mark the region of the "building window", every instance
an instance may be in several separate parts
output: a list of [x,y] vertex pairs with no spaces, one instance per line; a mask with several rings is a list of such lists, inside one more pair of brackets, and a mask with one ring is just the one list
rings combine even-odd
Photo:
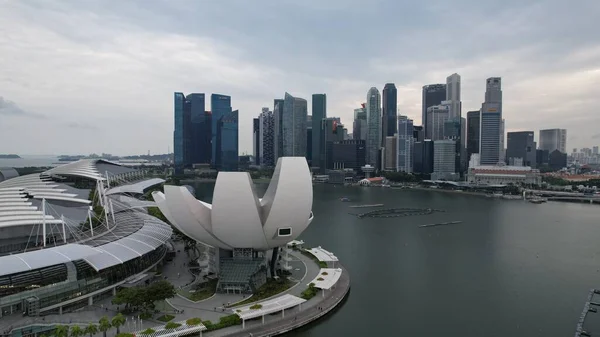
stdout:
[[292,234],[292,228],[290,227],[287,227],[283,228],[279,228],[278,231],[278,236],[291,236]]

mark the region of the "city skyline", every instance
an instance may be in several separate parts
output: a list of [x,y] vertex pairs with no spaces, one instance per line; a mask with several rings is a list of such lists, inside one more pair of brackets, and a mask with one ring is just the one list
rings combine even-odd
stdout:
[[[309,1],[300,4],[285,2],[245,7],[219,3],[219,15],[196,20],[198,12],[215,12],[214,4],[198,4],[183,1],[176,6],[153,2],[140,11],[141,2],[31,3],[8,1],[0,4],[0,53],[3,61],[11,66],[0,78],[0,153],[43,154],[109,152],[120,155],[172,151],[172,92],[217,92],[231,96],[240,118],[240,152],[252,153],[252,120],[285,90],[308,100],[313,93],[327,93],[327,115],[340,117],[350,131],[353,113],[364,101],[364,93],[374,85],[382,93],[385,83],[395,83],[398,91],[398,112],[420,125],[422,86],[439,82],[453,72],[461,75],[462,112],[478,109],[484,100],[483,84],[486,78],[496,76],[503,78],[503,117],[506,121],[506,132],[560,128],[570,130],[567,141],[569,148],[590,147],[600,142],[600,133],[594,128],[600,118],[590,113],[595,105],[595,85],[600,79],[600,44],[588,34],[595,32],[591,18],[600,5],[591,0],[567,11],[561,1],[547,1],[544,5],[519,3],[486,4],[463,2],[450,6],[442,2],[404,5],[382,0],[364,12],[364,6],[347,6],[342,9],[336,1],[324,5]],[[264,44],[302,45],[316,42],[318,47],[296,53],[282,47],[274,52]],[[379,19],[368,29],[352,28],[354,17]],[[473,24],[479,21],[504,28],[482,34],[472,29]],[[225,31],[220,14],[250,12],[254,15],[238,20],[229,17]],[[385,54],[372,47],[389,38],[399,40]],[[41,141],[38,129],[50,134],[68,131],[72,138],[56,137]],[[469,19],[458,25],[439,19],[457,13]],[[291,6],[297,15],[290,20],[272,15]],[[394,16],[403,12],[407,20],[381,20],[382,16]],[[456,37],[450,45],[439,31]],[[466,52],[474,42],[480,46],[475,53]],[[244,35],[249,26],[254,29],[252,39]],[[357,41],[368,41],[364,48],[357,48]],[[396,32],[373,36],[373,31]],[[312,39],[320,32],[325,32],[321,40]],[[561,24],[548,22],[545,17],[552,17]],[[446,49],[443,56],[436,52],[441,46]],[[304,25],[311,18],[315,20],[315,25]],[[13,138],[23,139],[20,143],[8,142]],[[491,10],[496,13],[493,20],[487,15]],[[299,32],[297,26],[311,26]],[[327,42],[337,36],[336,45]],[[273,32],[273,24],[281,28]]]

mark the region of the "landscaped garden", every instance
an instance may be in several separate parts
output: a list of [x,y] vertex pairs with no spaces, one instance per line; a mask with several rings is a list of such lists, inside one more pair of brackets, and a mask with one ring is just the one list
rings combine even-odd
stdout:
[[250,297],[243,301],[231,304],[230,307],[238,306],[255,302],[266,299],[279,294],[287,290],[296,284],[286,278],[280,278],[279,280],[271,279],[267,279],[267,282],[262,286]]

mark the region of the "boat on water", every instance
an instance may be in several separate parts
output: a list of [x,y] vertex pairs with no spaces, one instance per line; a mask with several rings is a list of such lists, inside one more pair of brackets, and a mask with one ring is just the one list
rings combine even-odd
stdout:
[[527,200],[532,203],[537,204],[545,203],[547,200],[543,198],[534,198]]
[[438,226],[449,225],[462,223],[462,221],[451,221],[449,222],[444,222],[440,223],[428,224],[421,225],[418,227],[429,227]]
[[339,201],[346,202],[352,201],[347,197],[343,197],[339,199],[341,200]]
[[348,206],[351,208],[361,208],[378,207],[382,207],[385,205],[383,204],[368,204],[366,205],[358,205]]

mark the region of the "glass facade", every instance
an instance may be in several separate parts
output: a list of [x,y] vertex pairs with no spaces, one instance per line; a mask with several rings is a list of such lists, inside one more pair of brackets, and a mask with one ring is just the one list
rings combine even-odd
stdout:
[[428,108],[433,106],[440,105],[442,101],[446,100],[446,84],[431,84],[423,87],[422,96],[422,124],[425,129],[425,134],[428,134],[429,131],[427,130],[429,123],[427,112]]
[[185,98],[183,94],[184,93],[176,92],[174,94],[174,143],[173,147],[174,153],[174,165],[176,171],[182,171],[184,164],[184,150],[185,146],[184,141],[184,110]]
[[226,95],[216,94],[211,94],[211,110],[212,114],[211,125],[212,134],[211,138],[212,148],[212,153],[211,164],[216,167],[218,166],[217,161],[217,157],[220,157],[222,155],[217,153],[217,135],[219,131],[217,126],[222,118],[231,114],[232,113],[231,102],[231,97]]
[[238,142],[239,132],[239,113],[237,109],[227,115],[220,118],[217,124],[217,134],[215,158],[215,166],[217,170],[224,171],[238,171],[238,153],[239,147]]
[[[59,313],[59,304],[111,286],[129,277],[140,273],[157,263],[163,258],[166,252],[166,248],[164,245],[147,254],[119,265],[96,272],[88,263],[82,260],[2,277],[0,281],[2,291],[0,295],[0,317],[12,314],[22,314],[26,309],[26,300],[36,296],[38,302],[36,306],[43,310],[42,314]],[[89,304],[86,298],[63,307],[63,313],[78,309]]]
[[276,165],[278,158],[283,156],[283,128],[282,124],[283,120],[283,116],[284,100],[282,99],[275,99],[274,102],[273,118],[274,118],[274,151],[273,149],[274,157],[274,164]]
[[387,83],[384,87],[383,91],[382,110],[382,138],[394,136],[397,132],[397,90],[394,83]]
[[283,156],[291,156],[306,157],[306,147],[307,143],[306,139],[307,119],[307,100],[293,96],[285,92],[283,111],[282,130],[283,128]]
[[401,115],[398,118],[397,150],[396,170],[399,172],[413,173],[413,153],[414,141],[413,134],[414,130],[413,125],[413,120]]
[[311,148],[310,150],[311,154],[310,158],[313,167],[320,165],[320,161],[321,149],[323,146],[322,142],[320,129],[321,125],[321,120],[327,117],[326,94],[312,94],[312,119],[311,123],[313,132],[312,133]]
[[469,111],[467,114],[467,160],[470,160],[472,154],[479,153],[480,129],[480,111]]
[[189,129],[190,133],[188,147],[188,157],[186,161],[186,165],[189,165],[197,163],[209,163],[211,157],[210,138],[209,136],[211,131],[210,120],[211,115],[206,113],[205,106],[205,94],[201,93],[193,93],[186,96],[186,107],[188,107],[190,116],[190,125]]
[[380,170],[381,163],[379,161],[379,150],[381,146],[381,97],[377,88],[373,87],[368,91],[366,107],[367,117],[367,124],[368,126],[366,147],[366,162]]

